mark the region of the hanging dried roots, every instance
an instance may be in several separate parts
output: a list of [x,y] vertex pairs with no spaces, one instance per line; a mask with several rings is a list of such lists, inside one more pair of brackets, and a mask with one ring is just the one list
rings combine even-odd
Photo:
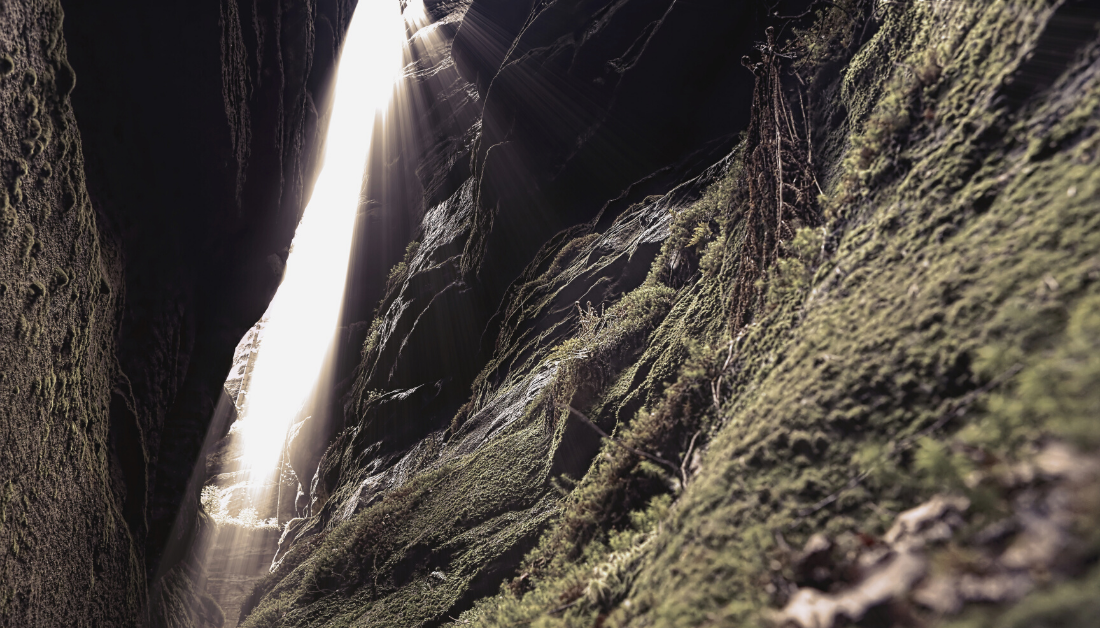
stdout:
[[[760,45],[762,60],[754,65],[747,56],[742,63],[757,75],[753,99],[752,114],[745,145],[742,192],[731,200],[731,214],[734,218],[737,256],[730,300],[730,324],[734,331],[750,323],[754,311],[763,301],[763,274],[783,253],[782,244],[803,227],[817,226],[820,221],[817,199],[819,190],[813,168],[809,121],[801,92],[797,87],[788,90],[783,86],[782,60],[790,57],[777,49],[774,28],[768,28],[767,43]],[[790,105],[788,94],[797,94],[801,116],[797,118]]]

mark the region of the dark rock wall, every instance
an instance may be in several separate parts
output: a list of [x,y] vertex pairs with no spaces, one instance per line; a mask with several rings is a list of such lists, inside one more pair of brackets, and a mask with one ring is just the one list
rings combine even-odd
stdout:
[[476,147],[473,169],[479,181],[477,228],[463,260],[467,268],[492,267],[495,272],[482,274],[497,299],[549,233],[592,219],[609,199],[620,196],[644,178],[645,193],[661,192],[690,176],[681,171],[663,172],[685,159],[695,174],[727,153],[747,121],[752,78],[740,67],[739,58],[749,51],[763,11],[761,2],[579,1],[542,3],[477,0],[471,6],[453,44],[456,62],[464,77],[475,82],[485,102],[483,130]]
[[239,5],[235,2],[189,3],[177,6],[118,2],[67,5],[66,31],[75,65],[90,87],[74,95],[74,109],[86,132],[85,147],[90,156],[89,185],[93,199],[121,240],[127,270],[118,364],[129,379],[149,451],[148,568],[152,577],[187,486],[237,341],[262,312],[278,284],[292,233],[308,195],[324,129],[327,100],[339,42],[353,6],[347,2]]
[[238,3],[213,1],[180,3],[25,1],[2,6],[3,174],[2,343],[5,440],[2,456],[5,542],[0,610],[5,625],[132,625],[144,615],[148,586],[178,562],[193,528],[197,493],[188,486],[238,340],[263,312],[278,283],[294,228],[310,190],[320,152],[336,55],[354,4],[348,1]]
[[78,71],[90,87],[75,94],[74,107],[86,133],[91,195],[120,238],[125,264],[125,300],[119,340],[119,366],[128,377],[150,452],[149,481],[150,576],[165,547],[229,366],[233,346],[263,311],[281,276],[290,237],[307,198],[318,156],[339,39],[351,15],[351,2],[189,3],[175,7],[129,2],[67,4],[66,33]]
[[84,186],[85,157],[69,97],[75,83],[62,34],[62,11],[56,2],[5,3],[0,10],[0,179],[0,425],[0,623],[6,626],[131,625],[139,615],[147,583],[138,545],[127,522],[144,516],[145,471],[141,463],[144,441],[139,423],[126,413],[128,400],[117,392],[115,339],[122,302],[121,252],[118,241],[102,232]]

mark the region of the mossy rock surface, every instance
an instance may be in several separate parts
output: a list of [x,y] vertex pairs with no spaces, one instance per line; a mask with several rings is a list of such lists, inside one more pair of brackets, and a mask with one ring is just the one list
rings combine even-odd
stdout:
[[[68,94],[75,79],[68,64],[60,2],[6,3],[0,14],[0,158],[0,421],[0,600],[0,626],[131,625],[142,615],[147,586],[139,548],[129,531],[139,499],[135,496],[129,503],[116,491],[124,472],[110,454],[111,442],[131,426],[110,424],[109,416],[114,385],[118,298],[99,288],[120,281],[120,266],[108,238],[99,229],[85,188],[83,155],[68,148],[80,141]],[[132,453],[137,461],[143,453],[139,441]]]
[[[1093,411],[1100,406],[1100,366],[1096,362],[1100,268],[1100,46],[1095,29],[1065,30],[1066,18],[1093,15],[1078,4],[1040,1],[871,3],[853,0],[817,10],[815,20],[785,44],[799,59],[780,62],[784,99],[806,99],[808,146],[820,196],[812,201],[821,223],[793,230],[755,282],[748,324],[738,323],[730,290],[751,262],[750,178],[760,176],[748,142],[701,180],[708,187],[635,207],[603,234],[582,226],[552,239],[512,289],[498,317],[499,343],[455,421],[380,468],[368,468],[364,447],[348,458],[325,511],[255,594],[244,626],[305,625],[654,626],[755,625],[787,600],[774,586],[780,553],[818,533],[881,537],[895,515],[947,490],[969,496],[974,527],[992,522],[1007,509],[1008,493],[974,477],[1026,459],[1041,444],[1056,439],[1093,453],[1100,444]],[[956,619],[976,625],[1076,625],[1092,611],[1085,589],[1095,580],[1096,536],[1084,534],[1084,571],[1007,608],[995,606]],[[568,403],[620,441],[612,444],[563,408]],[[1080,529],[1095,529],[1100,512],[1083,510]],[[1037,76],[1034,59],[1058,62],[1053,71]],[[944,621],[915,608],[922,622]]]

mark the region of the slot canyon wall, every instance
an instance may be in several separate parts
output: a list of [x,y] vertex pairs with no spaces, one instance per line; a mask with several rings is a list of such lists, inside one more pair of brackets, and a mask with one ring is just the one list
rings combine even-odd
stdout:
[[355,3],[350,0],[192,2],[182,6],[19,0],[0,7],[0,178],[0,409],[0,625],[365,626],[1091,626],[1100,588],[1100,316],[1100,11],[1086,0],[921,1],[423,0],[430,24],[410,26],[405,75],[372,145],[331,379],[286,446],[298,493],[255,566],[247,594],[206,587],[192,544],[211,524],[198,501],[233,415],[211,425],[238,342],[271,300],[317,167],[337,50]]
[[231,1],[152,6],[145,2],[6,2],[0,7],[3,201],[0,368],[4,431],[0,470],[3,480],[1,622],[11,626],[160,624],[187,602],[162,583],[182,580],[186,542],[195,525],[174,526],[181,508],[184,521],[194,522],[199,497],[187,489],[238,340],[262,314],[279,281],[293,231],[309,192],[323,136],[331,77],[353,4],[341,1],[241,6]]

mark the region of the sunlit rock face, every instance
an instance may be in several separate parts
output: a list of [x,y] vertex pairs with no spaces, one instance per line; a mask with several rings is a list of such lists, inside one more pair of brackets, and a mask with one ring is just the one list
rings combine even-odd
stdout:
[[266,326],[266,319],[261,319],[248,330],[235,349],[229,374],[224,383],[224,391],[231,401],[235,412],[240,413],[243,409],[246,393],[260,348],[263,331]]
[[[469,397],[469,386],[492,353],[506,289],[556,231],[600,218],[606,227],[631,202],[695,176],[729,151],[737,132],[746,124],[753,77],[738,62],[753,41],[744,34],[758,23],[759,9],[751,3],[558,3],[474,2],[425,2],[432,25],[412,37],[406,85],[389,112],[386,141],[375,146],[349,287],[336,385],[326,410],[312,413],[318,429],[301,440],[296,470],[327,496],[333,478],[312,473],[330,438],[342,428],[357,426],[357,441],[383,458],[397,454],[422,437],[445,426]],[[388,271],[401,262],[407,271],[387,287]],[[420,246],[402,260],[410,241]]]
[[[377,387],[406,390],[427,383],[394,410],[397,417],[427,408],[436,418],[447,414],[463,402],[463,389],[477,371],[469,357],[478,353],[483,322],[492,311],[476,283],[467,282],[459,265],[468,229],[470,154],[480,128],[480,99],[474,86],[459,75],[451,55],[451,40],[470,2],[427,2],[420,22],[407,14],[410,38],[403,78],[385,115],[386,124],[377,126],[368,167],[364,198],[356,223],[356,240],[349,266],[349,276],[330,389],[319,391],[319,400],[309,412],[309,424],[297,433],[290,449],[291,460],[307,494],[319,460],[336,432],[345,427],[344,408],[350,390],[362,379],[358,374],[364,342],[376,330],[371,325],[383,296],[402,288],[403,281],[390,280],[389,271],[406,257],[410,242],[435,238],[424,250],[433,258],[433,272],[417,284],[415,304],[403,310],[406,316],[389,333],[389,351],[398,351],[404,338],[408,340],[402,365],[377,371]],[[413,359],[432,342],[439,348],[433,360]],[[451,210],[431,212],[444,200]],[[414,422],[406,424],[416,435],[423,432]],[[460,217],[445,216],[448,211],[467,212]],[[419,3],[408,3],[410,14]],[[393,440],[403,440],[395,429]]]
[[[513,371],[543,354],[577,323],[576,299],[609,302],[640,285],[667,232],[668,212],[696,197],[718,171],[693,179],[729,151],[736,131],[746,124],[753,76],[740,67],[739,56],[752,47],[741,31],[754,28],[755,11],[723,2],[682,11],[672,3],[628,4],[611,11],[600,3],[537,10],[522,2],[498,6],[475,2],[425,4],[433,26],[412,25],[405,87],[399,90],[373,152],[348,293],[335,385],[325,408],[317,408],[289,449],[305,500],[283,538],[277,562],[296,544],[346,520],[416,475],[475,451],[516,420],[552,377],[552,370]],[[581,473],[596,450],[583,428],[533,455],[553,462],[535,475],[522,504],[536,521],[546,517],[545,473]],[[610,235],[566,260],[574,266],[540,290],[521,287],[545,274],[562,243],[589,232],[601,215]],[[662,203],[651,203],[614,222],[633,202],[684,181],[693,181]],[[522,552],[533,539],[530,529],[496,550],[511,556]],[[474,380],[491,359],[502,362],[471,389]],[[464,408],[473,393],[479,403]]]

